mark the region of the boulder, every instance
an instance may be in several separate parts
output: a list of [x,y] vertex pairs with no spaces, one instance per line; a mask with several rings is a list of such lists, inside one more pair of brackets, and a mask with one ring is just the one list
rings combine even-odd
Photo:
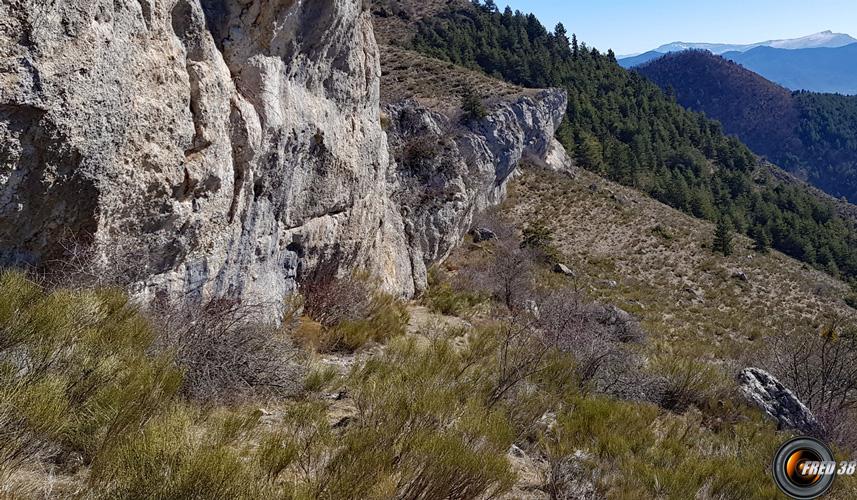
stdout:
[[732,275],[733,278],[743,282],[747,282],[750,280],[749,279],[746,273],[742,271],[735,271]]
[[473,238],[474,242],[478,243],[480,242],[492,240],[496,239],[496,234],[491,230],[487,228],[482,227],[478,227],[471,230],[471,234]]
[[805,434],[815,434],[820,431],[821,425],[813,414],[795,394],[781,383],[772,375],[764,370],[750,367],[741,371],[738,376],[739,388],[746,400],[762,409],[766,414],[776,420],[780,428],[794,429]]
[[564,264],[558,262],[553,268],[553,272],[574,278],[577,275],[573,271]]

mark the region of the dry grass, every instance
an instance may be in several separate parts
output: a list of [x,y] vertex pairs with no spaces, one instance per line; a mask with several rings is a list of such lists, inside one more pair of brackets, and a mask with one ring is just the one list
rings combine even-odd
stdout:
[[448,7],[461,6],[467,6],[469,2],[465,0],[372,0],[372,9],[374,16],[375,35],[381,43],[406,43],[411,40],[415,32],[414,25],[421,20],[434,16]]
[[[847,285],[821,272],[811,269],[777,252],[761,255],[751,251],[751,241],[743,236],[735,239],[736,253],[729,258],[713,253],[709,248],[714,230],[713,224],[693,218],[633,191],[583,171],[576,181],[550,172],[529,170],[512,186],[510,199],[506,206],[507,214],[521,225],[533,220],[548,221],[555,238],[555,244],[567,259],[566,264],[578,271],[580,284],[592,298],[614,303],[642,318],[645,329],[652,333],[658,349],[668,354],[682,351],[710,359],[736,358],[772,333],[797,329],[818,329],[831,314],[854,321],[857,313],[841,300],[848,292]],[[746,282],[734,276],[739,271],[748,275]]]
[[380,49],[382,70],[381,89],[382,104],[388,104],[411,98],[419,100],[421,104],[431,109],[449,114],[461,108],[461,101],[466,91],[471,90],[477,95],[487,100],[489,111],[492,103],[500,99],[508,100],[523,95],[533,95],[537,90],[528,90],[487,76],[480,72],[471,70],[408,50],[390,45],[382,45]]

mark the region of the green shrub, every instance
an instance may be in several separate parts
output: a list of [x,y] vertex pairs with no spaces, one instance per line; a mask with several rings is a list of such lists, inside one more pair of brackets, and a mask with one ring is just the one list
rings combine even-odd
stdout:
[[759,415],[752,414],[725,431],[715,431],[707,428],[700,414],[678,416],[670,413],[661,414],[654,405],[623,402],[600,397],[571,398],[568,408],[558,415],[555,432],[543,436],[543,445],[553,466],[554,474],[549,486],[559,498],[565,495],[561,465],[572,457],[586,468],[612,472],[595,476],[598,496],[611,498],[776,498],[776,488],[766,473],[775,449],[788,436],[778,436],[773,426]]
[[274,491],[268,488],[261,468],[257,467],[255,462],[244,459],[239,443],[244,440],[258,421],[258,416],[241,418],[231,413],[209,416],[206,428],[197,428],[195,423],[206,420],[205,416],[185,406],[174,406],[172,410],[149,422],[140,433],[104,455],[103,466],[94,470],[90,481],[94,486],[95,496],[106,498],[144,499],[149,498],[199,498],[254,499],[273,496]]
[[714,401],[724,390],[725,382],[724,375],[712,366],[698,362],[692,359],[664,356],[655,360],[653,364],[653,371],[661,378],[662,386],[659,396],[658,404],[665,409],[677,412],[682,412],[693,406],[704,410],[712,406]]
[[466,314],[476,306],[484,302],[485,298],[478,293],[455,289],[449,281],[444,279],[436,268],[429,269],[428,282],[428,288],[422,298],[423,303],[432,311],[438,313],[451,316],[462,316]]
[[521,248],[529,249],[535,252],[538,258],[547,264],[553,265],[561,261],[562,257],[561,253],[554,244],[555,239],[552,231],[545,222],[538,221],[527,226],[523,231],[523,240],[521,244]]
[[368,497],[381,494],[403,498],[477,498],[499,494],[509,489],[514,479],[504,455],[514,437],[507,418],[501,410],[491,410],[485,406],[479,377],[471,378],[467,372],[471,365],[445,341],[432,342],[428,347],[419,347],[414,340],[403,340],[392,343],[383,357],[368,360],[366,365],[353,373],[349,382],[358,412],[355,423],[342,438],[343,446],[336,451],[319,479],[316,497]]
[[666,228],[662,224],[658,224],[652,229],[652,233],[656,236],[667,242],[671,241],[675,238],[673,234]]
[[147,322],[128,302],[123,293],[114,290],[72,291],[65,290],[47,291],[20,273],[7,271],[0,275],[0,420],[0,472],[37,457],[79,455],[85,465],[96,462],[99,454],[121,442],[125,436],[138,430],[172,400],[181,383],[181,376],[167,356],[147,356],[154,335]]

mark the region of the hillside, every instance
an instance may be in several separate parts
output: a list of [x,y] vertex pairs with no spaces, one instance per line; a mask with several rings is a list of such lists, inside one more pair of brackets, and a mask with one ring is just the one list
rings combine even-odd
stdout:
[[802,92],[794,94],[739,65],[704,51],[687,51],[663,57],[634,69],[665,89],[672,88],[679,104],[720,121],[727,133],[735,134],[754,151],[836,197],[844,197],[853,202],[857,197],[857,97]]
[[[536,18],[462,0],[179,0],[175,2],[116,1],[94,8],[85,0],[66,0],[47,10],[41,0],[0,1],[0,45],[14,52],[0,85],[0,498],[288,500],[391,499],[409,500],[688,499],[779,499],[770,459],[781,443],[797,434],[820,436],[843,458],[857,452],[857,296],[845,279],[857,275],[854,231],[845,208],[757,157],[705,116],[686,111],[649,82],[559,28],[549,33]],[[857,479],[842,476],[830,492],[835,500],[857,497]]]
[[618,66],[612,53],[603,54],[570,36],[561,24],[551,33],[533,16],[507,10],[501,13],[484,8],[451,9],[416,23],[417,33],[410,46],[428,55],[496,75],[508,81],[525,86],[560,86],[570,95],[566,119],[556,135],[578,164],[613,180],[637,188],[671,206],[708,220],[724,218],[739,230],[772,242],[773,247],[815,266],[851,278],[857,276],[857,231],[853,222],[839,219],[829,201],[795,185],[787,189],[771,184],[755,173],[761,166],[747,147],[722,131],[721,125],[682,108],[647,80]]
[[679,103],[686,108],[705,113],[721,123],[726,133],[736,135],[756,153],[770,158],[776,163],[782,158],[781,151],[793,151],[800,147],[796,126],[799,119],[799,113],[791,92],[750,71],[735,63],[704,50],[689,50],[664,56],[634,69],[664,89],[672,88]]

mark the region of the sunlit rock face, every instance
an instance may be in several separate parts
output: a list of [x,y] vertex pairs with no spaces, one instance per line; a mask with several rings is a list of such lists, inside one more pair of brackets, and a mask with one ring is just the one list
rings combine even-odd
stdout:
[[444,257],[470,224],[473,212],[501,199],[505,184],[521,156],[556,157],[551,138],[565,107],[565,94],[552,91],[503,106],[454,140],[458,158],[476,158],[449,180],[457,186],[456,199],[422,206],[418,214],[402,204],[408,190],[421,190],[390,157],[390,144],[380,122],[379,57],[369,14],[360,0],[60,0],[47,7],[42,0],[7,0],[0,7],[0,264],[48,267],[66,255],[70,244],[90,246],[97,268],[127,284],[143,300],[159,295],[185,300],[225,297],[271,304],[274,317],[284,298],[320,272],[344,274],[358,268],[376,274],[388,290],[408,297],[425,286],[425,266]]

